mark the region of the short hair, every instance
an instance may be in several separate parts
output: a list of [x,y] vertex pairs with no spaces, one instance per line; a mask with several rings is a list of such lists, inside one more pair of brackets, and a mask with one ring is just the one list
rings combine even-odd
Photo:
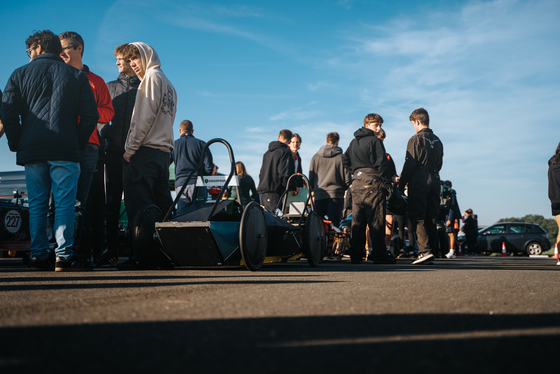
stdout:
[[189,133],[192,133],[193,131],[193,125],[191,121],[187,120],[183,120],[179,125],[180,129]]
[[423,108],[419,108],[419,109],[414,110],[410,116],[409,119],[411,121],[419,120],[422,125],[429,127],[429,116],[427,111]]
[[291,139],[293,135],[291,131],[287,129],[284,129],[279,132],[279,137],[281,137],[287,140],[291,140]]
[[291,138],[290,139],[294,138],[294,137],[298,139],[301,144],[302,140],[302,139],[300,135],[296,133],[293,133]]
[[124,55],[124,51],[125,49],[128,45],[128,43],[124,43],[126,44],[122,44],[116,47],[114,53],[115,56],[122,55]]
[[326,139],[328,144],[332,144],[332,145],[336,144],[339,140],[340,138],[338,133],[336,132],[332,132],[327,134],[327,138]]
[[25,42],[28,49],[34,46],[41,45],[42,49],[44,53],[52,53],[58,55],[60,55],[62,51],[60,40],[52,31],[48,30],[42,31],[36,31],[30,36],[28,38]]
[[370,123],[375,122],[377,122],[381,124],[384,122],[382,117],[379,115],[375,113],[370,113],[364,117],[364,126],[365,126]]
[[238,176],[241,178],[246,178],[247,176],[247,172],[245,166],[242,162],[238,161],[237,163],[236,161],[236,167],[239,167],[241,169],[241,173],[238,173]]
[[378,139],[383,140],[386,138],[386,133],[384,129],[381,129],[378,135],[377,136]]
[[83,47],[81,55],[83,58],[83,54],[85,47],[83,39],[78,33],[70,31],[68,31],[58,35],[59,39],[61,40],[66,39],[70,39],[72,46],[76,47],[81,45]]
[[123,50],[123,58],[126,60],[131,60],[136,58],[140,56],[140,52],[138,48],[133,44],[127,44]]

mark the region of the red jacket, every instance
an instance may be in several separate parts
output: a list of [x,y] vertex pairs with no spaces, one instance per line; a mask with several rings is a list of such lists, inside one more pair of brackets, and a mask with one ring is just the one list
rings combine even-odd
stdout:
[[[90,70],[85,64],[83,71],[86,74],[94,94],[97,105],[99,115],[99,119],[98,123],[107,124],[112,120],[114,113],[111,97],[107,87],[103,79],[99,76],[89,71]],[[90,137],[88,142],[94,144],[100,145],[98,137],[97,127]]]

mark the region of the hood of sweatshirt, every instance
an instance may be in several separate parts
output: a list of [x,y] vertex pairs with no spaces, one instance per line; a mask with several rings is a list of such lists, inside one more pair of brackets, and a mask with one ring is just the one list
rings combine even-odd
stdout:
[[268,149],[269,151],[273,151],[279,148],[286,148],[288,147],[286,144],[279,141],[274,141],[270,143]]
[[327,158],[331,158],[336,156],[342,154],[343,152],[342,148],[339,147],[334,145],[328,144],[323,146],[322,146],[317,153],[317,155]]
[[370,136],[373,137],[375,137],[375,133],[371,130],[364,127],[359,128],[354,134],[354,137],[358,139]]
[[[149,45],[145,43],[139,42],[130,43],[137,47],[139,51],[143,66],[142,77],[145,77],[146,71],[155,68],[161,68],[161,63],[157,54],[155,50]],[[141,81],[144,78],[140,78]]]

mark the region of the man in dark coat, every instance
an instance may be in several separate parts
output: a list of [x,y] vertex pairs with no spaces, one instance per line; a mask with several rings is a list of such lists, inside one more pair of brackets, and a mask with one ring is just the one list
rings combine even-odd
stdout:
[[274,141],[269,144],[268,150],[263,156],[263,160],[259,176],[259,184],[257,189],[261,203],[269,212],[274,212],[278,204],[280,196],[286,190],[287,180],[294,172],[294,161],[290,150],[288,146],[292,138],[292,131],[284,129],[280,131],[277,141]]
[[416,235],[419,252],[418,258],[412,264],[432,264],[434,256],[431,251],[437,248],[437,230],[436,221],[439,213],[440,197],[440,179],[439,175],[443,162],[443,146],[440,140],[429,127],[429,115],[425,109],[420,108],[412,112],[409,118],[414,127],[416,134],[410,138],[407,146],[406,157],[399,184],[403,188],[408,184],[409,217],[411,226]]
[[194,137],[194,128],[192,122],[188,120],[185,120],[180,123],[179,130],[180,138],[175,140],[175,147],[172,153],[175,166],[175,190],[178,195],[185,182],[187,185],[178,204],[178,214],[182,213],[188,204],[194,200],[194,195],[197,175],[211,175],[214,167],[212,155],[209,149],[206,151],[203,163],[200,169],[193,173],[189,180],[186,179],[192,171],[196,169],[201,158],[203,149],[207,143]]
[[355,138],[350,144],[343,157],[343,164],[352,174],[352,237],[351,262],[357,264],[362,263],[365,252],[366,234],[366,224],[369,228],[373,247],[368,257],[368,261],[381,264],[395,264],[397,259],[386,249],[385,240],[385,199],[387,192],[391,187],[391,177],[383,143],[377,136],[381,131],[383,120],[381,116],[372,112],[364,117],[364,126],[354,133]]
[[130,66],[129,62],[124,59],[123,54],[127,44],[117,46],[114,52],[119,73],[117,80],[106,83],[111,97],[115,114],[110,124],[102,129],[101,134],[106,140],[105,148],[106,188],[107,249],[102,254],[96,265],[99,266],[115,264],[118,259],[118,242],[119,222],[123,189],[123,162],[124,144],[129,130],[131,117],[133,112],[136,95],[140,80]]
[[16,153],[17,163],[25,167],[30,215],[31,255],[29,266],[32,270],[52,270],[52,264],[48,259],[47,216],[51,186],[56,207],[55,234],[57,243],[55,271],[84,270],[74,265],[79,262],[73,251],[74,206],[78,178],[80,174],[80,150],[84,149],[92,132],[96,127],[99,117],[93,92],[85,74],[77,69],[65,64],[59,56],[63,49],[58,36],[49,31],[42,31],[34,34],[27,39],[26,44],[30,63],[14,71],[6,86],[2,100],[1,115],[10,149]]

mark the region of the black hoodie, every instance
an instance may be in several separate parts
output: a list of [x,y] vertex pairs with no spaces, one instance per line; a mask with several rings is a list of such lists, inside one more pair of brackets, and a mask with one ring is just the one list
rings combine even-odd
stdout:
[[294,173],[294,162],[290,150],[287,145],[279,141],[274,141],[269,144],[268,150],[263,156],[263,161],[259,176],[259,184],[257,189],[259,194],[270,193],[275,193],[280,195],[285,191],[288,178]]
[[106,148],[124,153],[124,144],[129,131],[131,118],[134,106],[138,87],[140,83],[140,79],[136,75],[131,77],[127,76],[122,72],[116,80],[107,83],[107,87],[110,93],[115,114],[114,115],[110,125],[103,128],[101,135],[107,139]]
[[390,188],[392,175],[390,175],[389,166],[386,156],[386,152],[382,141],[376,137],[372,130],[362,127],[354,133],[355,139],[353,139],[348,148],[344,154],[343,159],[344,166],[354,174],[357,169],[368,169],[371,174],[380,178],[385,187]]

